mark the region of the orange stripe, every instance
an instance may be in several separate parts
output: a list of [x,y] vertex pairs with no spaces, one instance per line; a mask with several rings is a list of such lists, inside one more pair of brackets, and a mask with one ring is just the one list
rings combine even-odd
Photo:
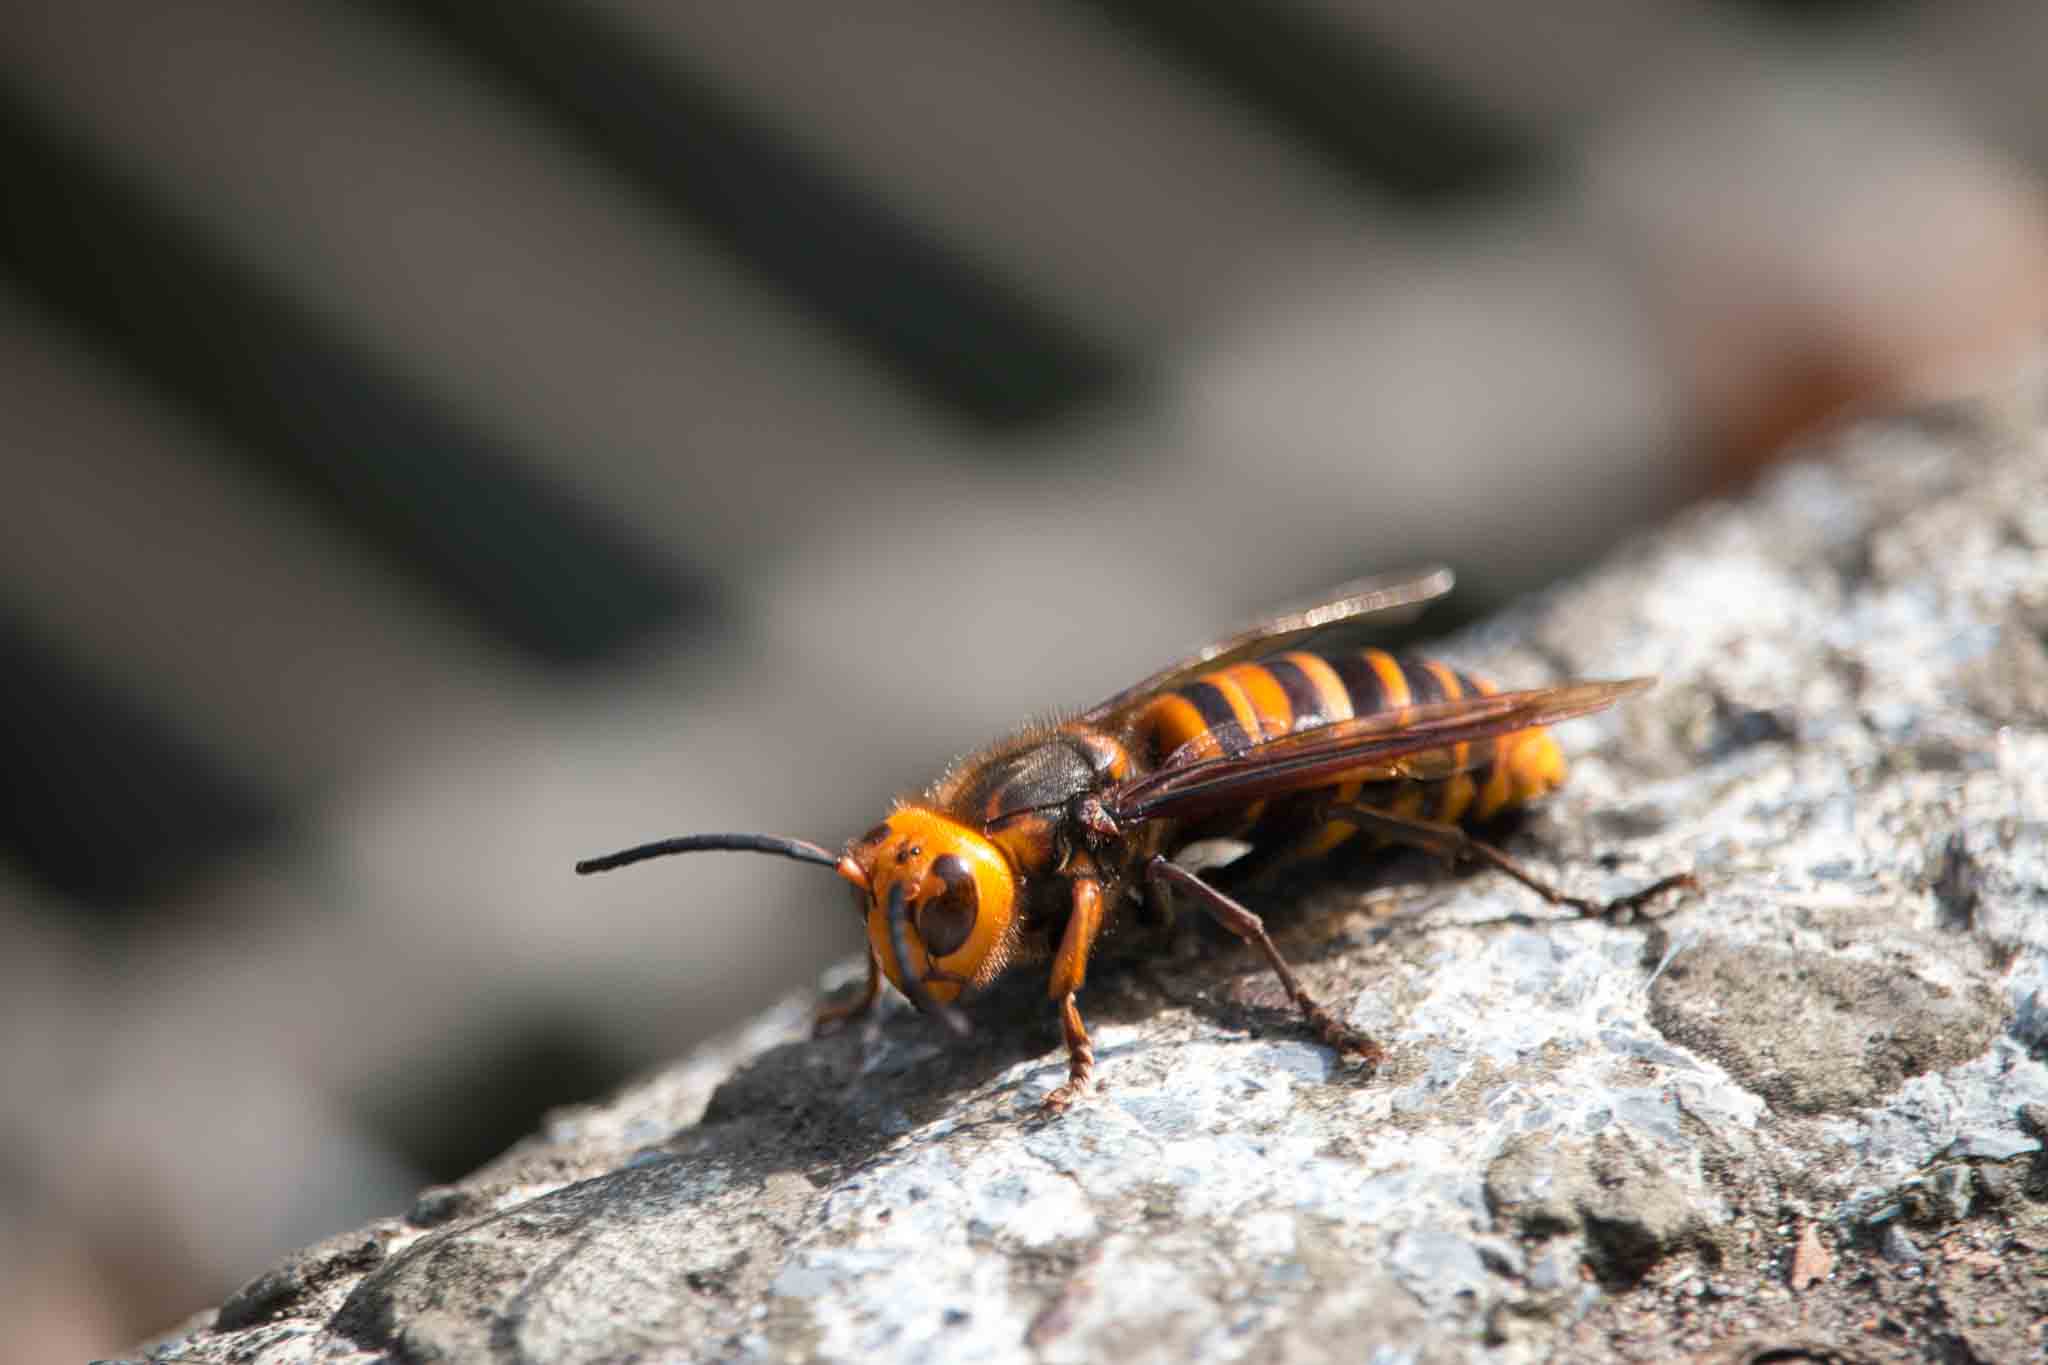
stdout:
[[1293,710],[1280,683],[1262,665],[1247,663],[1233,666],[1216,675],[1212,675],[1212,681],[1227,678],[1237,686],[1255,714],[1260,728],[1249,732],[1260,738],[1269,738],[1292,733],[1294,723]]
[[[1227,704],[1248,744],[1256,744],[1263,736],[1261,728],[1262,720],[1246,690],[1235,675],[1241,665],[1201,676],[1190,686],[1211,685]],[[1241,810],[1225,822],[1223,826],[1233,838],[1248,833],[1256,823],[1257,814],[1249,810]],[[1212,744],[1221,752],[1221,746],[1211,740]]]
[[1506,763],[1501,760],[1501,738],[1494,739],[1495,758],[1488,780],[1479,795],[1477,803],[1471,812],[1474,821],[1483,821],[1490,818],[1510,803],[1513,794],[1511,777]]
[[[1442,823],[1455,824],[1471,802],[1476,789],[1475,784],[1461,773],[1442,783],[1434,818]],[[1447,665],[1431,660],[1422,665],[1438,680],[1447,701],[1463,698],[1464,690],[1458,675]],[[1471,756],[1470,742],[1461,742],[1451,747],[1454,766],[1462,770],[1466,767]]]
[[1303,651],[1294,651],[1278,656],[1295,664],[1312,683],[1322,701],[1322,714],[1332,722],[1352,718],[1353,711],[1349,692],[1336,672],[1323,658]]
[[1423,661],[1422,666],[1436,679],[1443,689],[1445,700],[1450,701],[1461,699],[1464,694],[1463,686],[1456,672],[1443,663],[1433,660]]
[[1294,851],[1294,857],[1305,860],[1323,857],[1359,833],[1357,825],[1340,820],[1330,820],[1303,838]]
[[[1485,741],[1486,753],[1474,766],[1475,771],[1483,768],[1487,770],[1487,780],[1477,793],[1475,803],[1467,813],[1472,822],[1480,822],[1489,818],[1508,804],[1512,794],[1511,780],[1504,762],[1503,737],[1497,736]],[[1478,694],[1488,696],[1496,695],[1500,689],[1490,679],[1470,675],[1467,680]]]
[[1198,751],[1205,757],[1213,756],[1220,751],[1194,704],[1175,693],[1166,693],[1147,705],[1138,723],[1139,732],[1145,736],[1155,762],[1162,761],[1192,741],[1198,743]]
[[[1241,671],[1248,668],[1257,673],[1278,692],[1278,685],[1254,666],[1239,665],[1202,676],[1196,683],[1206,682],[1214,686],[1230,707],[1247,742],[1255,745],[1265,736],[1262,727],[1265,721],[1239,676]],[[1219,822],[1230,837],[1240,837],[1253,829],[1264,808],[1264,801],[1236,812],[1226,820],[1219,816]],[[1283,694],[1279,701],[1285,706]]]
[[1378,677],[1389,709],[1410,704],[1412,695],[1405,674],[1396,658],[1383,650],[1367,649],[1361,653],[1365,661]]
[[1249,743],[1257,743],[1262,734],[1261,720],[1245,690],[1231,675],[1234,670],[1228,669],[1219,672],[1207,674],[1196,680],[1196,686],[1205,681],[1214,686],[1230,707],[1241,731]]
[[1432,818],[1444,824],[1457,824],[1469,808],[1477,792],[1477,786],[1469,775],[1460,773],[1437,784],[1439,788],[1437,806]]

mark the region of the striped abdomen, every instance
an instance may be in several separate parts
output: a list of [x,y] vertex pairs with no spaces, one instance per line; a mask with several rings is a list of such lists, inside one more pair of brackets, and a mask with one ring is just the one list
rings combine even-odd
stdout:
[[[1140,710],[1135,729],[1149,767],[1193,743],[1200,754],[1240,752],[1251,744],[1247,736],[1269,739],[1395,708],[1496,692],[1494,685],[1439,663],[1367,649],[1325,654],[1294,650],[1215,670],[1157,696]],[[1355,801],[1415,818],[1450,823],[1475,823],[1554,789],[1564,779],[1565,762],[1553,738],[1540,727],[1480,741],[1460,756],[1462,771],[1440,780],[1351,781],[1315,794],[1318,802],[1334,795],[1337,806]],[[1305,854],[1323,852],[1357,832],[1355,827],[1337,821],[1316,834]],[[1262,802],[1228,823],[1237,834],[1252,830],[1267,812]],[[1317,803],[1288,798],[1289,811]]]

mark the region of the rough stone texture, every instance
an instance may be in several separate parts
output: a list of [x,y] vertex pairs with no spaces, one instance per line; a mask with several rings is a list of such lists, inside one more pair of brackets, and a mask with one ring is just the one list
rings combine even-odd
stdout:
[[974,1038],[956,1044],[900,1008],[872,1036],[803,1041],[808,1001],[793,1001],[604,1105],[570,1112],[457,1188],[427,1192],[409,1214],[310,1250],[152,1348],[158,1359],[199,1361],[1064,1360],[2016,1360],[2041,1358],[2048,1283],[2048,460],[2039,439],[1994,439],[1963,425],[1905,424],[1855,433],[1826,459],[1787,468],[1746,504],[1702,508],[1575,586],[1446,647],[1507,682],[1660,673],[1659,690],[1567,733],[1575,780],[1512,838],[1516,852],[1573,887],[1602,896],[1690,867],[1704,888],[1646,925],[1565,922],[1500,876],[1444,877],[1406,856],[1270,893],[1261,902],[1310,986],[1392,1047],[1389,1065],[1367,1079],[1311,1043],[1252,954],[1194,931],[1166,955],[1097,973],[1082,1002],[1096,1030],[1104,1093],[1053,1122],[1036,1105],[1063,1076],[1051,1017],[1028,978],[980,1003]]

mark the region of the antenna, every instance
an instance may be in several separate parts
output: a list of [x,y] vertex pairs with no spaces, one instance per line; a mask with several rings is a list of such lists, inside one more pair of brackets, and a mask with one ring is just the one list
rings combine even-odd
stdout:
[[663,856],[701,851],[749,851],[776,855],[799,861],[837,868],[839,856],[815,844],[788,837],[752,834],[699,834],[655,841],[602,856],[579,861],[575,866],[576,873],[584,875],[602,872]]

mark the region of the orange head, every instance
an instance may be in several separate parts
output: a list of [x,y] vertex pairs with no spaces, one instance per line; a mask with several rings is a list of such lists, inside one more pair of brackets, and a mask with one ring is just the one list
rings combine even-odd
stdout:
[[981,985],[1000,971],[1010,953],[1017,910],[1017,877],[1008,857],[983,835],[929,809],[906,805],[849,847],[836,864],[838,872],[859,889],[870,942],[888,980],[922,1009],[956,1022],[946,1008],[968,987]]
[[706,834],[659,841],[577,863],[578,873],[599,872],[667,854],[714,850],[757,851],[831,867],[858,889],[871,947],[890,981],[924,1012],[936,1014],[958,1032],[965,1026],[949,1006],[968,988],[983,984],[1001,970],[1012,950],[1018,905],[1017,876],[1007,856],[983,835],[929,809],[905,805],[838,855],[805,841],[769,835]]

